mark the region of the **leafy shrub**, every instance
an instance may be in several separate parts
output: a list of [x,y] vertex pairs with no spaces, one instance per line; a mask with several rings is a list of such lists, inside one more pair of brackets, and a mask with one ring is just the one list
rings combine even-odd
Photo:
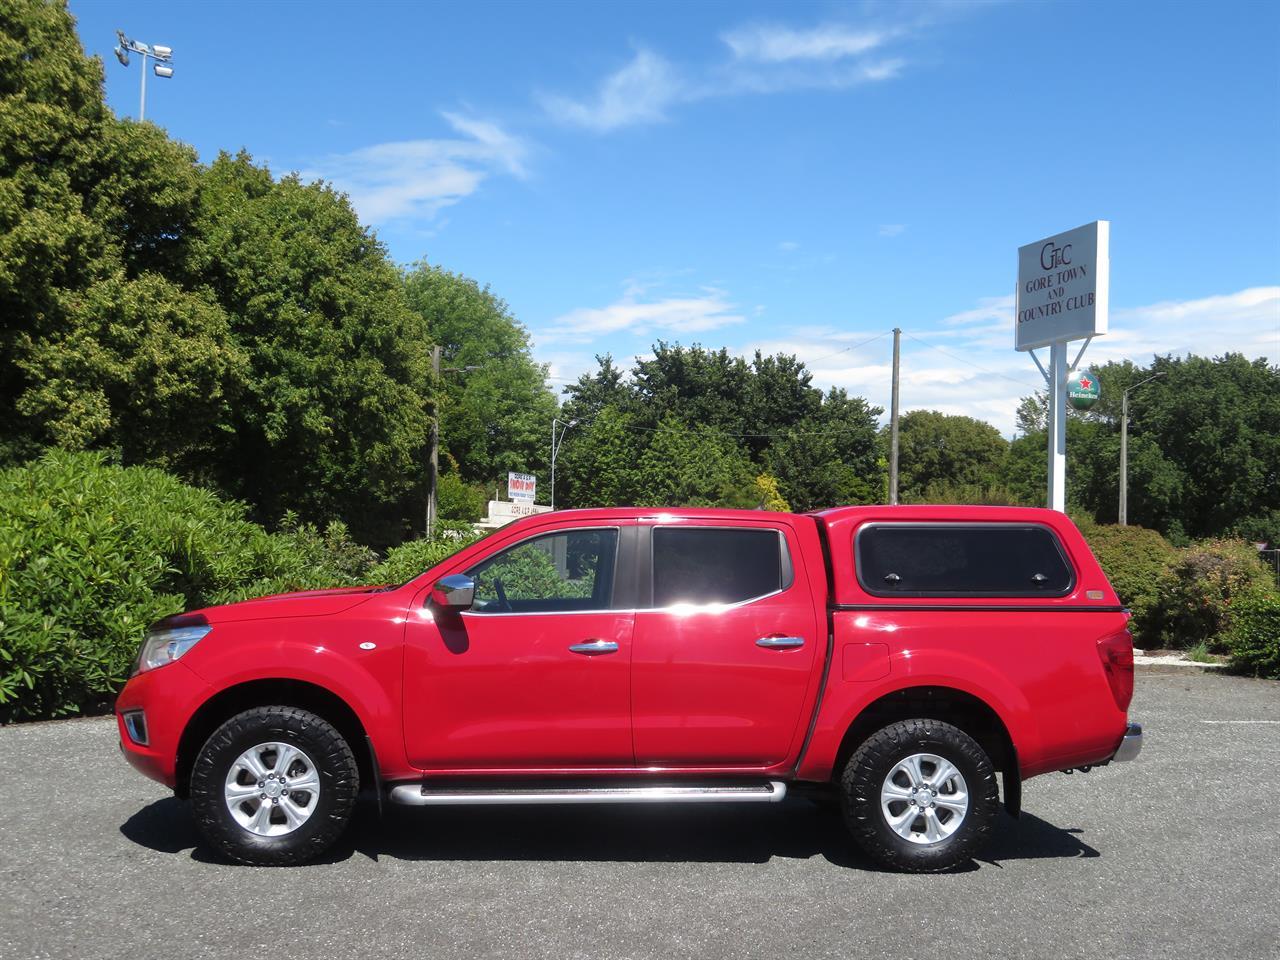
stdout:
[[1231,622],[1225,637],[1227,649],[1231,656],[1233,665],[1259,676],[1280,679],[1280,595],[1273,593],[1257,593],[1242,598],[1232,605]]
[[1025,506],[1040,505],[1035,502],[1026,500],[1014,489],[997,481],[964,483],[948,480],[931,481],[919,496],[908,501],[924,504],[989,505],[1002,506]]
[[1169,568],[1169,577],[1163,582],[1153,618],[1158,620],[1160,637],[1163,645],[1170,648],[1191,647],[1203,642],[1215,653],[1225,652],[1225,636],[1230,625],[1234,605],[1245,599],[1267,594],[1274,590],[1270,573],[1260,561],[1256,550],[1251,544],[1233,540],[1208,540],[1182,550]]
[[790,512],[790,506],[779,490],[777,478],[766,472],[758,475],[755,480],[755,491],[759,498],[759,505],[763,510],[778,512]]
[[1152,647],[1160,644],[1161,597],[1171,578],[1169,569],[1178,556],[1178,551],[1156,531],[1135,526],[1101,525],[1080,521],[1079,526],[1121,602],[1133,611],[1130,627],[1137,647]]
[[484,516],[487,504],[487,494],[484,488],[478,485],[465,483],[456,473],[441,474],[438,481],[438,514],[443,520],[471,523],[478,521]]
[[0,470],[0,623],[0,721],[55,716],[104,708],[125,678],[148,623],[184,609],[288,590],[356,583],[369,555],[350,541],[340,524],[320,534],[314,528],[296,526],[275,536],[245,519],[245,507],[189,486],[157,469],[109,466],[101,455],[50,452],[30,465]]
[[437,536],[433,539],[424,539],[409,541],[391,549],[384,561],[372,568],[365,579],[372,584],[403,584],[479,539],[469,525],[442,521],[437,527]]

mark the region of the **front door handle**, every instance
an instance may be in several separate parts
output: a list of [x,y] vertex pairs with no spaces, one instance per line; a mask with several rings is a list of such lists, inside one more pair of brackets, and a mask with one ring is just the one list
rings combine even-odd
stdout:
[[757,646],[769,649],[789,649],[802,647],[805,642],[804,638],[792,636],[768,636],[760,638],[755,641]]
[[568,649],[574,653],[589,656],[593,656],[617,652],[620,645],[616,642],[596,639],[591,641],[570,645]]

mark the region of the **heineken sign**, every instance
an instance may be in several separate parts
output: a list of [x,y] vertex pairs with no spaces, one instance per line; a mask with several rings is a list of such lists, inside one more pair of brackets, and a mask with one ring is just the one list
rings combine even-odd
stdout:
[[1069,378],[1066,385],[1067,397],[1072,407],[1078,410],[1088,410],[1096,403],[1100,395],[1100,389],[1097,379],[1088,371],[1083,371]]

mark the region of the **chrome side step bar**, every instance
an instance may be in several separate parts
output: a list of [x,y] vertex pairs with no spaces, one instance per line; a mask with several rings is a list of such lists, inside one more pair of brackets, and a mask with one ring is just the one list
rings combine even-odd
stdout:
[[778,803],[786,797],[787,785],[782,780],[748,784],[721,784],[688,785],[674,784],[652,785],[645,784],[556,787],[476,787],[454,788],[421,784],[395,786],[389,791],[392,802],[411,805],[576,804],[627,803],[750,802]]

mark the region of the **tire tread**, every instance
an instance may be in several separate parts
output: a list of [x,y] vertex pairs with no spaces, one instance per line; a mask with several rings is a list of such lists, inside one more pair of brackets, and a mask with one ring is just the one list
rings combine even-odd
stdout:
[[[296,707],[270,705],[252,708],[229,718],[210,735],[198,754],[191,773],[190,798],[196,825],[204,837],[222,854],[236,863],[267,866],[291,866],[303,864],[322,854],[346,830],[359,792],[359,777],[356,759],[347,741],[336,728],[312,712]],[[259,736],[285,740],[284,733],[307,740],[305,749],[317,765],[328,808],[317,830],[310,820],[294,833],[276,838],[255,838],[237,825],[225,810],[223,788],[227,768],[219,764],[219,757],[245,741]]]
[[[936,719],[920,718],[894,722],[871,735],[855,750],[843,769],[839,788],[846,827],[862,850],[882,865],[902,872],[923,873],[944,871],[971,859],[992,837],[998,798],[995,771],[989,758],[978,743],[960,728]],[[954,836],[929,847],[912,844],[890,833],[880,810],[880,789],[883,778],[904,753],[920,751],[947,755],[952,762],[961,757],[979,776],[964,775],[971,799],[965,822]]]

